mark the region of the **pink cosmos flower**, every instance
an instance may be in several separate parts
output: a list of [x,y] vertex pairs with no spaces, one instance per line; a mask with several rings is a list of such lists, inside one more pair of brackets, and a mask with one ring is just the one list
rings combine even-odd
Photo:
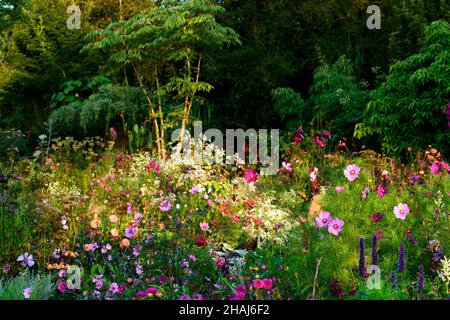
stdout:
[[320,213],[315,219],[317,223],[320,228],[327,226],[329,226],[328,225],[332,219],[330,213],[325,211],[326,212],[320,212]]
[[310,174],[310,181],[312,182],[316,181],[318,174],[319,169],[315,167],[314,168],[313,170]]
[[386,187],[382,184],[380,184],[379,186],[378,184],[377,190],[377,194],[380,199],[384,197],[387,193],[388,191]]
[[191,297],[187,295],[182,295],[180,298],[180,300],[191,300]]
[[200,227],[202,231],[205,231],[209,229],[209,224],[206,222],[202,222],[201,224],[200,222]]
[[109,292],[110,291],[114,294],[118,293],[120,292],[119,285],[117,283],[113,282],[113,284],[112,282],[109,288]]
[[25,299],[29,299],[31,295],[32,291],[32,289],[30,288],[26,288],[23,293],[23,294],[25,298]]
[[320,140],[319,134],[318,136],[317,134],[313,136],[312,139],[315,144],[322,148],[325,146],[325,145],[321,139]]
[[363,201],[366,199],[369,192],[369,188],[367,187],[362,191],[361,198]]
[[354,164],[350,164],[352,165],[347,166],[344,172],[345,177],[350,181],[353,181],[358,177],[361,170],[361,168]]
[[279,169],[278,170],[279,172],[284,173],[292,173],[293,170],[292,167],[291,163],[284,161],[282,163],[282,167]]
[[193,194],[197,194],[200,190],[199,186],[197,185],[195,186],[193,186],[190,190],[189,188],[189,193]]
[[434,162],[430,167],[430,171],[433,175],[437,175],[441,172],[442,168],[442,166],[440,162]]
[[64,294],[67,289],[67,283],[64,281],[58,280],[57,284],[57,288],[60,293]]
[[335,188],[337,193],[341,193],[344,192],[345,188],[343,186],[339,186]]
[[328,232],[334,235],[338,235],[342,230],[344,225],[344,221],[343,221],[338,218],[334,218],[336,219],[331,220],[329,224],[328,225]]
[[250,183],[258,181],[259,175],[255,170],[251,169],[245,171],[245,179],[247,183]]
[[160,207],[161,211],[166,212],[164,211],[169,211],[171,209],[172,205],[170,201],[168,200],[164,200],[162,201],[161,202]]
[[410,210],[407,204],[406,204],[401,203],[396,206],[395,206],[393,210],[396,218],[404,220],[408,214],[409,214]]

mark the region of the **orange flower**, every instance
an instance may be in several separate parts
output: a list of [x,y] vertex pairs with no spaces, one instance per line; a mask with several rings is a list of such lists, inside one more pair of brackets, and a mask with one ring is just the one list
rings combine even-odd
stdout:
[[126,238],[124,238],[121,243],[122,243],[123,246],[127,248],[128,247],[130,246],[130,241]]
[[116,229],[111,229],[111,231],[110,231],[112,236],[115,237],[117,237],[119,235],[119,231]]
[[91,251],[90,250],[90,244],[85,244],[84,246],[84,250],[87,252]]
[[91,221],[90,224],[91,228],[96,229],[99,227],[100,223],[101,222],[97,219],[95,219]]
[[111,215],[110,214],[109,219],[111,223],[116,223],[118,221],[118,217],[115,215]]

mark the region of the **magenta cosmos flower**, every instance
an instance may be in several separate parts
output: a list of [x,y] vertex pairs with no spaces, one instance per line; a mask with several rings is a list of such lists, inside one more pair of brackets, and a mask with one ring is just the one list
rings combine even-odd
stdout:
[[442,168],[442,166],[440,162],[434,162],[430,167],[430,171],[433,175],[437,175],[441,172]]
[[361,170],[361,168],[354,164],[350,164],[352,165],[347,166],[344,172],[345,177],[350,181],[353,181],[358,177]]
[[395,206],[393,210],[396,218],[404,220],[408,214],[409,214],[410,210],[407,204],[406,204],[401,203],[396,206]]
[[341,193],[344,192],[345,188],[343,186],[339,186],[335,188],[337,193]]
[[258,181],[259,175],[255,170],[251,169],[245,171],[245,179],[247,183],[250,183]]
[[170,201],[168,200],[163,200],[160,205],[160,207],[161,211],[166,212],[164,211],[169,211],[171,209],[172,205]]
[[328,212],[321,212],[315,219],[317,223],[320,228],[327,226],[329,226],[328,225],[332,219],[330,213]]
[[329,222],[328,227],[328,232],[334,235],[338,235],[342,230],[345,222],[337,218],[334,219]]

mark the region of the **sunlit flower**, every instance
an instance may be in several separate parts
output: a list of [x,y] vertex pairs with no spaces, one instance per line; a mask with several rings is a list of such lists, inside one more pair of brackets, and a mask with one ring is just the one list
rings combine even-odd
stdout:
[[442,166],[440,162],[434,162],[430,167],[430,172],[435,175],[438,175],[442,170]]
[[378,184],[377,190],[377,194],[379,198],[383,198],[387,193],[388,191],[386,187],[382,184],[380,184],[379,186]]
[[396,206],[395,206],[393,210],[396,218],[404,220],[408,214],[409,214],[410,210],[407,204],[406,204],[401,203]]
[[35,263],[33,259],[33,255],[30,254],[26,252],[27,253],[25,253],[21,255],[17,258],[17,262],[20,262],[21,266],[24,267],[30,267],[34,266]]
[[292,139],[296,144],[301,145],[305,138],[305,133],[303,129],[303,126],[299,126],[293,136]]
[[116,223],[118,221],[118,217],[115,215],[111,215],[110,214],[109,219],[111,223]]
[[125,230],[125,237],[129,238],[129,239],[133,238],[137,231],[137,229],[133,226],[128,226]]
[[319,170],[318,168],[314,167],[312,172],[310,174],[310,180],[311,182],[315,182],[317,178]]
[[110,232],[113,237],[118,237],[119,233],[120,232],[116,229],[111,229]]
[[284,171],[291,173],[293,171],[291,163],[283,161],[282,163],[282,167]]
[[130,241],[126,238],[124,238],[121,243],[125,248],[126,246],[126,248],[130,246]]
[[366,199],[369,192],[369,188],[367,187],[362,191],[361,198],[363,201]]
[[120,292],[119,285],[117,283],[113,282],[113,284],[112,282],[108,290],[114,294],[118,293]]
[[29,299],[31,295],[32,291],[32,289],[30,288],[26,288],[23,293],[23,294],[25,298],[25,299]]
[[258,181],[259,175],[255,170],[251,169],[245,171],[245,179],[247,183],[250,183]]
[[345,177],[350,181],[353,181],[358,177],[361,170],[361,168],[354,164],[350,164],[352,165],[347,166],[344,172]]
[[335,188],[337,193],[343,193],[345,189],[343,186],[338,186]]
[[320,139],[319,134],[318,136],[317,134],[313,136],[312,139],[314,143],[318,146],[322,148],[326,146],[325,145],[324,142]]
[[334,218],[336,219],[332,219],[328,225],[328,232],[334,235],[338,235],[342,230],[344,225],[344,221],[343,221],[338,218]]
[[161,211],[166,212],[164,211],[169,211],[171,209],[172,205],[170,201],[168,200],[164,200],[162,201],[161,202],[160,207]]
[[209,224],[206,222],[202,222],[201,224],[200,222],[200,227],[202,231],[205,231],[209,229]]
[[195,186],[193,186],[190,190],[189,188],[189,193],[194,194],[195,194],[199,193],[200,189],[201,188],[197,185]]
[[320,213],[315,219],[315,220],[320,228],[327,226],[329,226],[328,225],[332,219],[330,213],[325,211],[326,212],[320,212]]

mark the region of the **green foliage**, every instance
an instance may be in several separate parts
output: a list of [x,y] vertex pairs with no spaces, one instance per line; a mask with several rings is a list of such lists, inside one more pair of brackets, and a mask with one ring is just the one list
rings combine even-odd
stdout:
[[19,276],[5,280],[0,279],[0,300],[26,300],[24,296],[24,290],[28,288],[32,290],[29,300],[49,300],[54,296],[55,286],[51,281],[50,275],[33,275],[27,270],[20,274]]
[[[118,125],[125,129],[126,123],[135,123],[143,120],[146,114],[146,110],[143,106],[142,95],[139,89],[134,87],[127,87],[111,84],[103,84],[85,99],[79,99],[65,105],[55,110],[51,115],[49,120],[53,125],[55,131],[59,134],[70,135],[78,137],[83,134],[90,135],[105,134],[111,124]],[[94,79],[88,85],[93,87],[95,83],[102,83]]]
[[21,130],[13,129],[0,130],[0,160],[5,160],[8,158],[12,160],[24,155],[29,151],[29,146],[27,138],[25,134]]
[[391,69],[386,81],[373,94],[365,112],[363,120],[355,132],[356,138],[361,138],[374,136],[384,152],[388,154],[402,154],[410,146],[421,148],[425,148],[429,145],[436,147],[445,153],[449,152],[450,133],[443,113],[447,104],[450,93],[450,26],[448,22],[438,21],[433,23],[426,29],[424,44],[420,52],[394,64]]
[[306,109],[306,104],[299,93],[296,93],[293,89],[289,88],[278,88],[273,90],[272,91],[272,98],[274,102],[274,108],[284,125],[283,127],[288,130],[292,130],[293,129],[300,124],[305,123],[307,118]]
[[138,124],[134,124],[134,125],[131,130],[128,131],[128,145],[131,152],[134,152],[139,151],[146,147],[148,147],[152,145],[152,136],[147,127],[143,126],[139,126]]
[[314,73],[313,84],[310,90],[310,104],[312,105],[313,115],[311,119],[313,123],[317,123],[321,126],[330,128],[334,141],[344,138],[350,138],[353,134],[353,129],[356,124],[361,121],[364,108],[369,98],[369,92],[358,83],[354,75],[353,66],[352,62],[342,55],[335,64],[331,65],[326,64],[316,69]]

